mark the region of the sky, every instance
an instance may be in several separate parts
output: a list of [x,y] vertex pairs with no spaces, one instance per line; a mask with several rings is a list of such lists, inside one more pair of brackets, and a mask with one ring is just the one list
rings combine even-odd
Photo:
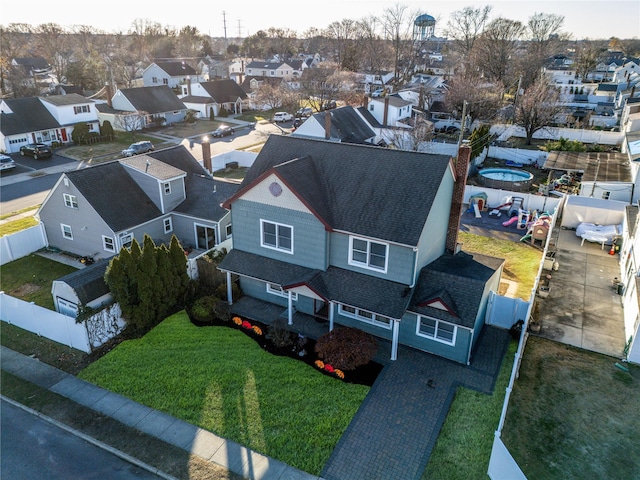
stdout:
[[397,4],[407,6],[407,12],[426,13],[436,18],[436,35],[441,36],[450,14],[467,6],[480,7],[486,5],[493,5],[491,18],[503,17],[525,23],[533,13],[552,13],[564,16],[563,32],[571,34],[572,39],[605,39],[614,36],[621,38],[640,38],[640,1],[636,0],[524,0],[472,1],[444,0],[436,1],[328,0],[313,3],[303,0],[261,0],[222,2],[189,1],[185,4],[144,0],[113,0],[91,4],[85,1],[69,0],[63,2],[64,8],[45,0],[31,0],[27,8],[5,6],[0,17],[0,26],[12,23],[27,23],[35,26],[44,23],[56,23],[62,26],[85,25],[110,32],[127,32],[135,19],[143,19],[173,27],[194,26],[202,33],[217,37],[225,36],[225,20],[227,37],[247,36],[272,27],[292,29],[301,34],[312,26],[321,29],[336,21],[347,19],[360,19],[367,16],[382,16],[385,9]]

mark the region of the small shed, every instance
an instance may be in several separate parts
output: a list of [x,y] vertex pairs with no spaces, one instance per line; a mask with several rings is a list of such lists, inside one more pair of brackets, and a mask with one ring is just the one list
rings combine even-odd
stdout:
[[76,317],[78,313],[80,306],[87,306],[93,308],[99,308],[112,302],[113,298],[104,279],[105,273],[111,259],[102,259],[100,261],[53,281],[52,286],[52,294],[56,311],[67,316]]

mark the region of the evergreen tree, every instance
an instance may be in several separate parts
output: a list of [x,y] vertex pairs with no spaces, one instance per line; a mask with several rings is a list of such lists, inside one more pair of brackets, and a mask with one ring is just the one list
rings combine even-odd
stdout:
[[145,234],[143,242],[142,254],[139,265],[138,290],[139,302],[136,309],[135,316],[137,325],[145,329],[154,326],[159,320],[157,314],[157,293],[158,289],[157,280],[157,249],[153,241],[150,236]]
[[215,117],[213,107],[210,107],[209,112],[209,117],[210,121],[214,121],[215,119]]
[[175,289],[174,304],[183,304],[186,299],[186,296],[189,288],[190,280],[187,270],[187,259],[182,246],[176,236],[174,234],[171,239],[169,250],[169,262],[172,276],[175,282]]

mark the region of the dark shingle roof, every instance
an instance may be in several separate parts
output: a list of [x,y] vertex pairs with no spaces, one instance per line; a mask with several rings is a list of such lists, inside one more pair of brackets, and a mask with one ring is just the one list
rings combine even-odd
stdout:
[[181,99],[183,103],[206,104],[212,103],[212,99],[210,97],[204,96],[199,96],[190,95],[186,96],[181,98]]
[[323,112],[317,113],[312,116],[324,127],[326,113],[331,116],[331,137],[340,139],[341,141],[351,143],[363,143],[367,140],[375,136],[375,132],[371,128],[360,116],[353,107],[347,106]]
[[185,146],[181,145],[172,147],[147,153],[146,155],[172,166],[187,173],[200,175],[207,174],[207,172],[189,152]]
[[600,83],[597,88],[598,91],[609,92],[616,92],[618,88],[618,84],[612,83]]
[[110,259],[102,259],[94,264],[78,270],[56,280],[65,283],[73,288],[81,303],[85,305],[94,300],[106,294],[110,291],[104,280],[105,272],[110,262]]
[[117,232],[140,224],[160,216],[161,212],[132,178],[118,161],[114,161],[85,169],[67,172],[66,175],[113,231]]
[[243,89],[233,80],[215,80],[217,81],[201,82],[200,84],[205,91],[218,103],[223,103],[234,102],[239,98],[244,99],[248,98]]
[[142,112],[146,112],[150,114],[163,113],[171,111],[186,110],[187,108],[169,87],[165,85],[159,86],[121,89],[120,91],[130,102],[137,111]]
[[[459,325],[471,328],[474,326],[477,313],[487,281],[491,278],[505,261],[498,258],[473,253],[459,252],[455,255],[445,254],[423,268],[420,272],[408,310]],[[453,314],[443,310],[429,306],[424,306],[425,302],[439,299],[454,310]]]
[[193,68],[184,62],[176,61],[156,61],[155,64],[171,76],[197,75],[197,72]]
[[383,125],[379,123],[377,119],[372,115],[366,107],[358,107],[358,111],[366,120],[369,124],[370,125],[375,128],[383,128]]
[[51,67],[48,62],[44,58],[40,57],[19,57],[12,60],[19,66],[23,67],[26,73],[29,73],[30,69],[45,70]]
[[416,246],[443,178],[449,167],[450,156],[388,149],[377,147],[271,135],[247,174],[241,186],[243,190],[251,187],[252,182],[273,169],[292,190],[331,228],[412,246]]
[[55,95],[44,97],[42,97],[42,101],[50,103],[53,105],[59,106],[76,105],[81,104],[94,103],[94,101],[76,93],[70,93],[65,95]]
[[[407,285],[331,266],[325,271],[313,269],[238,250],[233,248],[225,257],[219,265],[220,269],[282,286],[287,289],[302,285],[306,285],[325,299],[368,310],[388,317],[400,319],[405,311],[411,296],[411,290]],[[358,284],[358,288],[352,287]]]
[[11,99],[5,99],[6,105],[14,112],[8,114],[4,113],[0,114],[0,131],[6,136],[34,132],[45,130],[60,128],[60,124],[43,105],[38,97],[27,97],[29,98]]
[[227,182],[215,181],[211,178],[207,176],[201,176],[193,174],[189,174],[185,180],[185,188],[187,192],[186,199],[173,210],[177,212],[213,221],[219,221],[228,211],[221,206],[222,202],[238,190],[239,185]]

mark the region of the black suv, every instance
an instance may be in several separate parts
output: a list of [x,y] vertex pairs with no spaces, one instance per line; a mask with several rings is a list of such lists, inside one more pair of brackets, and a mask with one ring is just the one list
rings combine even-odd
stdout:
[[155,149],[154,145],[149,141],[142,141],[131,144],[127,149],[121,151],[122,157],[130,157],[139,154],[147,153]]
[[28,155],[33,156],[34,160],[35,159],[52,157],[52,150],[48,145],[40,143],[36,143],[34,144],[27,144],[20,147],[20,154],[23,156]]

